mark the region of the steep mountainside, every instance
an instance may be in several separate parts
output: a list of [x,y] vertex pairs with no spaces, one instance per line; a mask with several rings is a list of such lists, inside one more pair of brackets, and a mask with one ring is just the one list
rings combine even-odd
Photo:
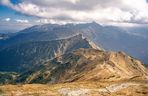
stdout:
[[148,74],[146,69],[141,62],[129,56],[122,52],[107,52],[99,50],[93,49],[80,49],[71,53],[63,55],[45,63],[45,64],[34,68],[29,71],[25,72],[18,77],[16,81],[16,82],[29,83],[61,83],[65,82],[84,81],[111,81],[126,80],[138,78],[142,78],[142,79],[146,78]]
[[80,33],[84,35],[83,36],[88,38],[94,42],[98,45],[100,45],[105,49],[115,51],[123,51],[141,60],[145,63],[148,63],[148,61],[145,59],[143,58],[147,58],[148,46],[147,44],[148,38],[146,38],[140,35],[135,35],[141,33],[132,34],[135,32],[128,32],[128,31],[117,27],[111,26],[102,26],[94,22],[91,23],[79,24],[69,24],[63,25],[53,24],[37,25],[23,30],[16,35],[4,41],[3,45],[7,46],[18,43],[34,41],[49,41],[54,40],[61,39],[73,36]]
[[1,50],[0,53],[0,71],[15,71],[19,72],[25,69],[29,69],[33,67],[41,64],[45,61],[49,60],[53,58],[61,55],[64,54],[68,53],[80,48],[98,48],[95,46],[86,39],[81,36],[83,35],[76,35],[76,36],[66,39],[50,41],[46,41],[30,42],[23,43],[10,46]]

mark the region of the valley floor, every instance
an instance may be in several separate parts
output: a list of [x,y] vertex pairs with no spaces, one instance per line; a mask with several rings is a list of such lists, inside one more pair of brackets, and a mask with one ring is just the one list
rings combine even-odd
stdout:
[[148,96],[148,81],[131,81],[133,82],[123,81],[125,82],[121,81],[123,82],[76,82],[72,83],[56,84],[52,85],[46,84],[36,84],[12,85],[4,85],[0,86],[0,96]]

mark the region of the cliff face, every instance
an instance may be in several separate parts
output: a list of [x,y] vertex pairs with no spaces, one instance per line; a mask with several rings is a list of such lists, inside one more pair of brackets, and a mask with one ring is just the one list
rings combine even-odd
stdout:
[[101,50],[91,49],[80,49],[71,53],[63,55],[54,59],[50,61],[45,63],[45,64],[35,68],[29,71],[22,74],[18,77],[16,82],[35,83],[61,83],[65,82],[82,81],[110,81],[127,80],[136,78],[140,78],[145,79],[148,74],[147,73],[146,69],[141,62],[129,56],[122,52],[106,52]]
[[82,35],[77,35],[72,37],[71,37],[67,39],[56,40],[52,41],[47,41],[29,42],[23,43],[10,46],[1,50],[0,51],[0,71],[8,71],[13,72],[11,71],[21,72],[25,70],[27,70],[33,68],[33,66],[38,66],[42,64],[46,61],[48,61],[53,58],[57,57],[64,54],[69,53],[77,49],[82,48],[93,48],[93,47],[90,43],[89,45],[89,41],[82,37]]

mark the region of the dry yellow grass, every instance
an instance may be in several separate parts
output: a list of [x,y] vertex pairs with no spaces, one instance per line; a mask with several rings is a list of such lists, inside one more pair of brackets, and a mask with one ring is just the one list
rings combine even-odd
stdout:
[[[148,84],[140,82],[126,82],[120,81],[122,82],[77,82],[61,84],[47,85],[49,84],[34,84],[16,85],[6,85],[0,86],[0,96],[148,96]],[[106,91],[100,91],[103,89],[108,87],[106,86],[111,86],[115,84],[121,84],[123,83],[133,83],[133,85],[132,86],[128,86],[125,88],[114,91],[116,92],[109,91],[105,92]],[[80,95],[78,93],[82,92],[82,94],[83,94],[83,90],[88,90],[88,91],[87,95],[86,92],[84,95]],[[66,90],[65,91],[61,92],[62,90]],[[74,93],[76,94],[78,95],[74,95]],[[139,85],[134,85],[137,84]],[[67,90],[67,94],[66,92]],[[71,94],[73,95],[70,95]]]

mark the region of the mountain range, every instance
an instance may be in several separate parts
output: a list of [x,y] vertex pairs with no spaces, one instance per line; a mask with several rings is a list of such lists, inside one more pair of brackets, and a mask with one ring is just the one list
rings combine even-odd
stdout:
[[15,34],[6,40],[2,41],[0,41],[0,44],[1,48],[4,47],[19,43],[29,42],[44,41],[49,41],[63,39],[73,36],[78,35],[76,34],[81,34],[88,39],[93,42],[97,45],[105,49],[105,50],[114,51],[123,51],[136,58],[142,61],[146,64],[148,63],[147,59],[148,55],[147,54],[148,50],[147,40],[148,40],[146,31],[141,33],[134,30],[137,30],[135,29],[131,30],[130,28],[128,31],[128,29],[111,26],[104,26],[100,25],[95,22],[91,22],[93,23],[75,24],[70,24],[62,25],[54,24],[36,25],[32,27],[25,29]]
[[[145,52],[147,47],[146,42],[147,38],[144,36],[133,32],[133,33],[124,30],[120,28],[109,26],[102,26],[94,22],[93,23],[81,24],[73,24],[61,25],[55,24],[37,25],[32,27],[10,35],[8,33],[6,39],[0,39],[0,44],[0,95],[13,96],[119,96],[147,96],[148,92],[147,90],[148,88],[147,81],[148,83],[148,70],[142,62],[138,60],[136,56],[143,56],[140,59],[147,61],[147,53]],[[142,51],[142,55],[138,53]],[[135,55],[131,55],[132,52]]]

